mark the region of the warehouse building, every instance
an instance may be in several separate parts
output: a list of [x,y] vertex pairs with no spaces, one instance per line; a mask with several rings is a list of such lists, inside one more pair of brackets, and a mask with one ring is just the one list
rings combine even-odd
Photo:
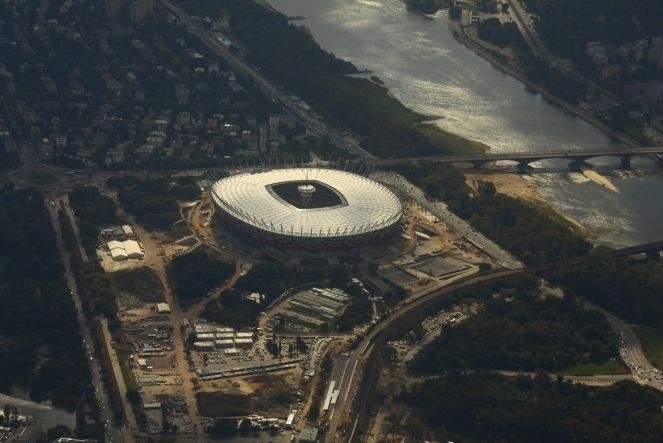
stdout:
[[168,303],[158,303],[156,306],[157,312],[160,314],[169,314],[171,311],[170,307]]
[[215,343],[212,341],[198,341],[193,344],[195,350],[200,351],[205,351],[209,352],[214,351],[215,347]]
[[133,240],[120,241],[112,240],[107,243],[107,247],[114,261],[123,261],[129,259],[141,259],[144,257],[144,253],[137,241]]

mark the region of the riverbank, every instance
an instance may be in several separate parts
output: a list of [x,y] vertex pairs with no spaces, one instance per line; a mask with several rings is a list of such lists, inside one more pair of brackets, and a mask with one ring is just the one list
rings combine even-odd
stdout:
[[539,94],[551,103],[572,115],[582,119],[596,128],[603,132],[611,138],[623,144],[628,147],[638,147],[642,145],[627,135],[623,133],[616,131],[607,126],[604,122],[593,114],[582,108],[572,104],[551,93],[548,89],[537,83],[530,80],[526,74],[521,68],[514,64],[505,62],[497,57],[491,52],[490,48],[485,46],[481,40],[468,34],[460,22],[452,19],[446,14],[443,18],[452,31],[455,38],[474,53],[487,61],[497,69],[521,82],[529,89]]
[[479,180],[489,181],[493,183],[497,192],[521,199],[537,207],[547,214],[555,220],[567,226],[574,231],[586,238],[597,238],[601,233],[590,229],[577,220],[563,213],[555,207],[538,192],[535,184],[527,180],[525,176],[497,169],[489,172],[483,171],[478,173],[467,170],[463,171],[467,183],[473,190],[477,189]]

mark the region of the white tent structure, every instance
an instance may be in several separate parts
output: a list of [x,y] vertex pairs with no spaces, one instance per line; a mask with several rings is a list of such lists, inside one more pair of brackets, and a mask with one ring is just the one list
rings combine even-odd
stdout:
[[129,259],[139,259],[144,257],[144,252],[136,240],[129,240],[122,242],[114,240],[107,243],[107,246],[113,260],[116,261],[123,261]]
[[122,242],[113,240],[109,242],[108,241],[107,246],[112,258],[115,261],[123,261],[127,259],[127,255]]
[[136,259],[143,258],[144,254],[140,246],[137,241],[133,240],[127,240],[122,242],[128,258]]

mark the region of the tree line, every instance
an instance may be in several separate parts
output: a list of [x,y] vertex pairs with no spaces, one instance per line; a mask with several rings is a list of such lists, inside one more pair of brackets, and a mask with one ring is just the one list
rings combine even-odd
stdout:
[[[288,290],[309,283],[318,283],[345,290],[351,297],[349,304],[337,321],[336,327],[340,331],[349,331],[356,326],[370,321],[372,314],[372,304],[367,295],[363,294],[357,285],[351,283],[347,268],[342,265],[325,268],[290,268],[278,262],[270,261],[263,261],[255,264],[248,273],[240,277],[232,288],[225,291],[219,299],[210,300],[206,305],[201,317],[211,321],[239,328],[254,325],[259,313],[263,310]],[[258,303],[244,296],[254,292],[264,295]]]
[[[231,325],[238,328],[249,326],[254,324],[258,314],[288,289],[306,283],[321,281],[325,276],[324,272],[317,270],[306,270],[289,268],[279,262],[269,261],[255,263],[247,273],[239,278],[232,289],[227,291],[217,300],[212,300],[206,304],[202,316],[208,320]],[[244,296],[254,292],[263,294],[264,298],[258,303],[245,299]]]
[[495,17],[492,17],[479,22],[478,27],[478,34],[481,39],[491,42],[501,47],[509,46],[514,48],[523,49],[527,49],[527,45],[516,24],[512,22],[501,23],[499,19]]

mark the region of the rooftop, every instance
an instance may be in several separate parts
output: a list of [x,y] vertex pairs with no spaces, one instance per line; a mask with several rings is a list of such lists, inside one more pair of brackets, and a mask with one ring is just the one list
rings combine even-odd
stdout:
[[[344,237],[377,231],[395,224],[402,218],[402,207],[398,198],[385,187],[374,181],[352,173],[331,169],[295,168],[243,174],[231,176],[218,181],[212,186],[212,195],[218,207],[235,218],[258,229],[277,234],[302,237],[323,238]],[[297,187],[304,183],[314,183],[317,190],[309,203],[301,200]]]

